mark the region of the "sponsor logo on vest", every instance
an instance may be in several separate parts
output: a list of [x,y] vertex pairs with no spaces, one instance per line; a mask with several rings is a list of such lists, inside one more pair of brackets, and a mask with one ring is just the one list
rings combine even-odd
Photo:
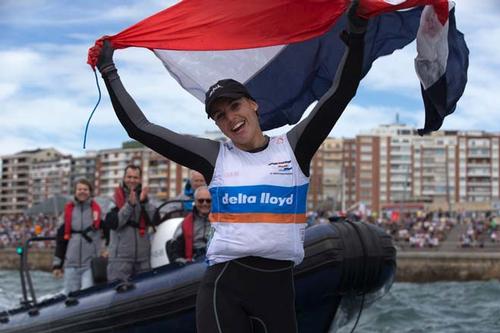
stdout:
[[285,161],[281,161],[268,163],[268,166],[270,166],[272,175],[291,175],[292,173],[292,165],[291,160],[287,160]]
[[270,192],[262,192],[259,197],[256,195],[247,195],[242,193],[238,193],[238,194],[234,196],[230,196],[226,192],[222,198],[222,204],[256,204],[258,199],[260,204],[269,204],[281,206],[288,205],[292,205],[294,200],[293,201],[294,194],[290,194],[290,196],[281,197],[277,196],[273,196]]

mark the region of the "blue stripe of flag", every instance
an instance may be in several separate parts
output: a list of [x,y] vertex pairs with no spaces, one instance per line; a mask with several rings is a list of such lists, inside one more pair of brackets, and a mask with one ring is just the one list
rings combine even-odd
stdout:
[[[266,130],[297,123],[308,106],[323,96],[331,86],[336,72],[345,50],[345,46],[339,36],[346,26],[345,14],[337,22],[330,31],[319,37],[304,42],[291,44],[286,47],[258,73],[245,83],[251,94],[258,101],[259,105],[261,127]],[[363,75],[367,73],[377,58],[390,54],[415,40],[420,23],[420,17],[424,7],[418,7],[410,10],[386,13],[370,19],[365,39],[365,49]],[[465,89],[468,53],[463,36],[455,27],[454,10],[449,15],[449,46],[450,52],[448,60],[447,79],[437,83],[445,86],[436,88],[441,91],[446,90],[445,102],[435,101],[431,91],[424,97],[426,116],[423,132],[429,132],[440,128],[444,116],[453,112],[457,102]],[[295,70],[285,70],[291,67]]]

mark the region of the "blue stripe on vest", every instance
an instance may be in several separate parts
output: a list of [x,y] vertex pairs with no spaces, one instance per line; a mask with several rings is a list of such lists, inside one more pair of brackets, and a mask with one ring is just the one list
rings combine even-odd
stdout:
[[308,183],[300,186],[288,187],[266,185],[250,186],[215,187],[210,189],[212,197],[212,213],[262,213],[295,214],[302,214],[306,212],[306,206]]

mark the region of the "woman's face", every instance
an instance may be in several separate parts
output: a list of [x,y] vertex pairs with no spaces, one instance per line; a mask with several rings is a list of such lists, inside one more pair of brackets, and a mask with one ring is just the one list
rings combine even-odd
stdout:
[[212,108],[213,111],[211,117],[222,132],[239,148],[246,151],[252,150],[258,148],[262,145],[262,140],[263,136],[258,119],[257,110],[258,106],[256,102],[246,97],[244,97],[234,100],[223,98],[217,100]]

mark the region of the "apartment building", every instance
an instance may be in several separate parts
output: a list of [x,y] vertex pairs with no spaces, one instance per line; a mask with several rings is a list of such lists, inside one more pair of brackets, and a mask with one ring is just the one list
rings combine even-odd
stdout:
[[457,131],[439,131],[423,137],[417,136],[413,139],[412,152],[412,188],[411,195],[417,200],[423,202],[434,202],[441,208],[449,210],[452,204],[459,201],[456,195],[456,188],[457,136]]
[[77,180],[82,179],[87,179],[91,184],[95,184],[95,176],[97,157],[97,151],[89,151],[85,155],[77,157],[72,157],[71,170],[71,184],[72,188],[73,188]]
[[317,200],[316,205],[325,202],[336,211],[340,200],[342,210],[357,209],[361,206],[368,212],[382,212],[386,210],[416,210],[430,207],[444,210],[465,208],[472,202],[498,204],[500,191],[500,134],[477,132],[439,131],[422,137],[417,135],[417,130],[403,124],[383,125],[360,134],[353,139],[327,139],[314,158],[322,161],[312,163],[311,180],[321,177],[321,187],[316,189],[316,183],[311,183],[314,192],[308,199]]
[[[422,209],[425,205],[434,209],[467,210],[468,205],[476,203],[485,207],[500,206],[500,134],[468,131],[439,131],[423,137],[418,136],[414,128],[397,123],[389,125],[383,125],[362,133],[353,138],[327,138],[313,158],[310,168],[310,184],[308,196],[308,209],[345,210],[363,208],[368,212],[380,212],[397,209]],[[26,208],[55,194],[71,194],[76,179],[85,178],[95,183],[95,195],[112,197],[116,186],[122,182],[124,168],[129,164],[139,165],[143,171],[143,184],[149,186],[151,196],[163,200],[174,198],[183,191],[185,182],[189,176],[189,170],[136,143],[127,143],[121,148],[107,149],[77,157],[65,156],[53,148],[32,150],[1,157],[0,214],[22,213]],[[218,132],[210,133],[213,138],[219,138]]]
[[73,193],[71,181],[72,161],[71,156],[65,156],[61,155],[54,159],[33,161],[30,168],[29,181],[30,194],[29,199],[30,205],[34,205],[43,201],[55,195],[70,195]]
[[184,183],[188,176],[188,169],[174,162],[167,159],[145,147],[138,147],[136,148],[119,148],[102,150],[97,153],[95,174],[96,194],[102,196],[113,197],[115,188],[122,182],[125,168],[127,165],[132,164],[141,167],[143,175],[143,184],[148,186],[151,196],[162,200],[173,198],[183,190]]
[[30,173],[34,164],[57,159],[63,155],[52,147],[47,149],[39,149],[24,151],[11,155],[2,156],[2,170],[0,186],[0,212],[3,214],[19,214],[24,212],[32,203],[32,190],[30,180]]
[[423,137],[418,136],[415,129],[403,124],[382,125],[355,137],[355,185],[347,186],[347,191],[356,193],[354,201],[349,207],[361,204],[369,212],[381,212],[385,210],[404,209],[414,210],[423,208],[423,204],[436,201],[449,204],[457,200],[454,194],[456,136],[457,132],[451,131],[439,131]]
[[307,198],[307,209],[311,210],[316,209],[322,209],[321,206],[328,205],[328,203],[323,195],[323,173],[324,169],[323,160],[323,149],[318,149],[310,163],[310,167],[309,186]]
[[500,175],[499,161],[500,147],[500,134],[490,134],[482,132],[459,132],[458,139],[456,167],[457,171],[456,175],[455,196],[462,202],[481,202],[493,200],[498,202],[499,198],[499,189],[500,185],[499,181]]
[[323,169],[322,172],[321,187],[322,199],[327,201],[333,209],[338,210],[342,209],[344,173],[343,155],[344,143],[343,139],[328,137],[323,143],[320,148],[320,154],[317,156],[321,156]]
[[356,160],[357,156],[356,151],[356,139],[343,139],[343,143],[342,156],[343,156],[341,173],[342,179],[341,184],[341,210],[344,211],[349,207],[352,207],[357,202],[356,193],[357,184],[356,175]]
[[144,172],[144,183],[149,185],[150,194],[160,200],[173,199],[184,190],[185,181],[189,178],[189,169],[169,160],[158,154],[152,151],[148,151],[144,156],[145,158],[143,162]]

